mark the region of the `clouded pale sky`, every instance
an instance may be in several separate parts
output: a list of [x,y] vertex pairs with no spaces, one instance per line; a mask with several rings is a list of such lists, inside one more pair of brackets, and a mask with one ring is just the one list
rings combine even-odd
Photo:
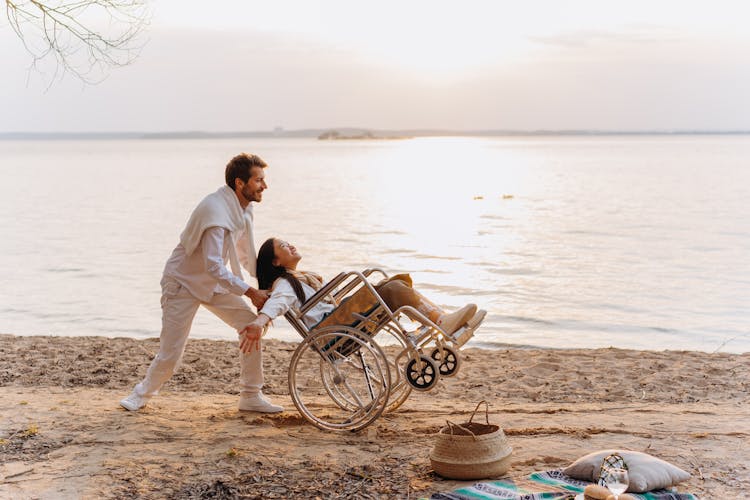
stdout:
[[29,71],[30,58],[3,18],[0,22],[0,131],[169,131],[173,130],[242,131],[354,126],[378,129],[429,128],[453,129],[750,130],[750,34],[744,1],[538,1],[342,1],[214,1],[157,0],[151,3],[153,17],[141,55],[129,66],[112,70],[105,81],[87,86],[69,75],[50,84],[52,67]]

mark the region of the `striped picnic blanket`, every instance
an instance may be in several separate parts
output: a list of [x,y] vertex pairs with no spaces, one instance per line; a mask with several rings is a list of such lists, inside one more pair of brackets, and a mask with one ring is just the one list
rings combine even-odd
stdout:
[[[593,483],[577,480],[565,475],[559,469],[533,473],[526,477],[479,483],[448,492],[439,492],[432,495],[429,500],[572,500],[584,491],[585,487]],[[628,493],[640,500],[698,500],[697,496],[687,493],[677,493],[667,490],[655,490],[650,492],[637,494]]]

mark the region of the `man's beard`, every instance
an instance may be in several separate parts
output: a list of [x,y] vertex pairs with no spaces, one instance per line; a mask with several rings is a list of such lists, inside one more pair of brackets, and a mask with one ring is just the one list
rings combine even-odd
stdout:
[[259,197],[257,191],[251,191],[248,187],[247,185],[243,187],[242,192],[243,197],[249,201],[255,202],[259,202]]

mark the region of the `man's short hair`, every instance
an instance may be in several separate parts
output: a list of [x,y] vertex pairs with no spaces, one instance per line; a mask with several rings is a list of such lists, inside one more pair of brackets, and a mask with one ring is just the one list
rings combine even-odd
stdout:
[[225,169],[225,177],[226,183],[231,189],[235,190],[235,180],[239,177],[244,183],[248,181],[251,175],[251,171],[252,167],[266,168],[267,164],[258,156],[253,154],[241,153],[230,160]]

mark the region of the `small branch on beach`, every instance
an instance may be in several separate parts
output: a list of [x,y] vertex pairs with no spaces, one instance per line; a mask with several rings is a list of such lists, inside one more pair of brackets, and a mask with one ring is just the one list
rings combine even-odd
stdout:
[[717,353],[723,348],[730,342],[740,338],[747,337],[750,333],[750,332],[744,334],[729,338],[722,342],[712,353],[715,354]]
[[29,469],[12,474],[8,475],[3,478],[4,481],[7,481],[9,479],[17,477],[28,473],[33,471],[34,469],[33,468],[29,468]]
[[104,476],[108,476],[111,474],[105,473],[84,473],[82,474],[74,474],[68,475],[54,476],[53,479],[66,479],[82,477]]
[[[54,476],[49,479],[55,480],[59,480],[73,478],[83,477],[106,476],[111,476],[107,473],[85,473],[83,474],[68,475]],[[26,471],[9,476],[7,476],[2,480],[8,483],[18,483],[30,481],[37,481],[40,479],[37,477],[25,478],[20,479],[16,479],[12,481],[7,481],[8,479],[25,474],[29,472],[33,471],[33,468]]]

